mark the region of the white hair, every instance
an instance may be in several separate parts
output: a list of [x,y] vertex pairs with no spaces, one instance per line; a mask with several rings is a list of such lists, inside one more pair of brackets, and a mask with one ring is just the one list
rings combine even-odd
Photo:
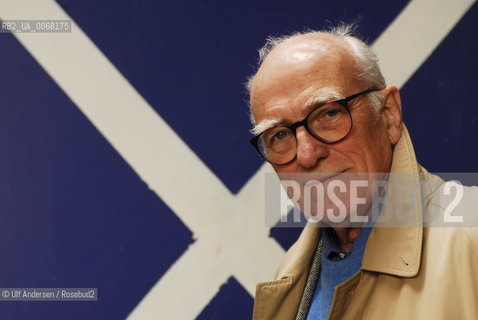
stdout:
[[[385,79],[381,73],[378,59],[372,48],[367,44],[356,36],[354,34],[357,28],[356,24],[342,24],[329,30],[313,31],[315,30],[307,30],[304,32],[297,32],[287,35],[275,37],[268,37],[263,47],[258,50],[258,60],[257,64],[259,68],[266,58],[275,47],[286,40],[295,36],[309,34],[318,32],[333,35],[342,39],[347,45],[355,61],[356,69],[358,71],[357,78],[365,83],[368,88],[384,89],[386,85]],[[377,92],[373,92],[368,95],[374,108],[378,112],[382,104],[383,96]],[[256,74],[252,74],[248,79],[245,85],[250,97],[252,83]],[[249,103],[251,123],[255,124],[255,120],[253,116],[251,103]]]

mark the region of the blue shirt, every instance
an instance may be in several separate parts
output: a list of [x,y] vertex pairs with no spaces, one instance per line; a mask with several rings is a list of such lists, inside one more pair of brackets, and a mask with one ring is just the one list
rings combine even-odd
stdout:
[[348,279],[360,269],[365,248],[372,227],[363,227],[358,237],[354,242],[349,252],[346,252],[338,248],[334,240],[335,234],[333,228],[324,228],[322,233],[323,249],[321,257],[321,267],[320,274],[317,285],[315,289],[310,308],[307,316],[307,320],[321,320],[327,318],[334,294],[335,287]]

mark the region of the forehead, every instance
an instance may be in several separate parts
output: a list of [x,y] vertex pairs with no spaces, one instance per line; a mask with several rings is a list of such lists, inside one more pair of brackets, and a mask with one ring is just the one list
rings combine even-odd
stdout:
[[270,113],[274,113],[280,109],[285,108],[299,111],[312,97],[317,95],[326,88],[332,88],[337,92],[344,95],[351,93],[361,88],[356,77],[355,61],[347,44],[341,39],[334,36],[317,34],[312,36],[299,36],[286,40],[271,51],[257,72],[252,82],[251,93],[251,104],[254,117],[258,121],[265,120]]

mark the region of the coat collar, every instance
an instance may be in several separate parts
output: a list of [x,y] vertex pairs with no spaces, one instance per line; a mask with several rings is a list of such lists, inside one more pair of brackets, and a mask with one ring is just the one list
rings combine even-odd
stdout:
[[404,126],[401,139],[394,149],[390,180],[390,186],[398,185],[405,174],[407,181],[407,192],[405,196],[392,192],[387,197],[392,208],[399,208],[399,210],[413,217],[409,223],[404,227],[384,227],[376,226],[370,234],[364,254],[362,265],[362,269],[404,277],[414,277],[418,272],[420,267],[423,232],[422,190],[420,180],[420,176],[421,168],[417,162],[415,154],[408,130]]

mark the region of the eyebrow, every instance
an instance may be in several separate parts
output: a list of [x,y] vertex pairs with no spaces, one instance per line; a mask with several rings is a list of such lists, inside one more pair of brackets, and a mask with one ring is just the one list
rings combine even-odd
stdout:
[[[321,103],[336,100],[343,98],[343,96],[334,89],[329,87],[321,88],[318,93],[309,98],[306,102],[302,108],[304,113],[310,110],[314,107]],[[281,120],[275,119],[269,119],[260,122],[253,127],[250,131],[253,135],[258,135],[271,128],[279,124]]]
[[275,126],[280,123],[280,121],[276,119],[268,119],[270,120],[266,120],[262,121],[253,127],[250,131],[252,134],[257,135],[258,135],[267,130]]
[[315,107],[319,104],[331,101],[338,100],[343,98],[343,96],[334,89],[332,88],[327,87],[321,89],[318,94],[314,95],[306,101],[306,102],[303,107],[303,109],[304,113],[310,110]]

